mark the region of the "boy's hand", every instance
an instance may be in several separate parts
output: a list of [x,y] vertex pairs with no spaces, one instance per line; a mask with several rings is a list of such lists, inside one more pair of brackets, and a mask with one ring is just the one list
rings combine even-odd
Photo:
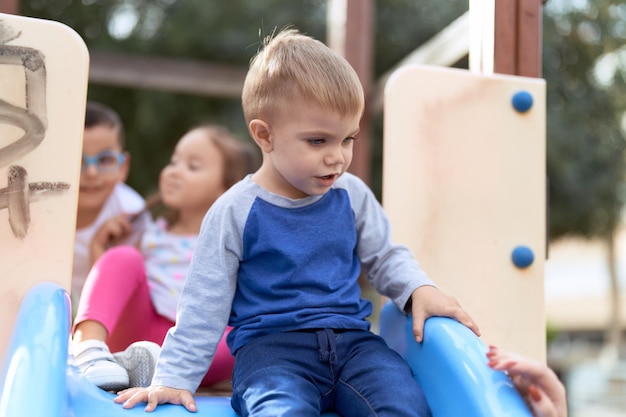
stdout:
[[197,412],[197,406],[191,392],[187,390],[178,389],[161,386],[151,386],[146,388],[131,388],[118,392],[114,402],[119,404],[123,404],[123,408],[128,409],[132,408],[139,403],[146,402],[145,412],[149,412],[154,411],[159,404],[169,403],[174,404],[183,405],[189,412]]
[[440,316],[453,318],[466,326],[470,329],[478,336],[480,336],[480,330],[472,318],[465,312],[456,299],[442,292],[434,286],[424,285],[416,289],[411,296],[412,303],[413,331],[416,341],[420,343],[423,339],[424,322],[431,316]]
[[116,242],[129,236],[132,232],[132,226],[127,214],[120,214],[106,221],[98,230],[95,234],[90,244],[90,257],[92,266],[104,252]]

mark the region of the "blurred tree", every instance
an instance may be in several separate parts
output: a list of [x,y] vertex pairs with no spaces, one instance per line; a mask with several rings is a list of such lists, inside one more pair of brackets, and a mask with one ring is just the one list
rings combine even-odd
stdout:
[[622,124],[626,103],[621,93],[625,86],[624,73],[625,67],[623,42],[626,37],[626,1],[597,0],[593,2],[578,2],[576,6],[560,1],[549,2],[545,9],[544,24],[544,76],[547,81],[548,93],[547,133],[548,137],[547,161],[550,201],[550,236],[553,241],[567,234],[601,238],[606,244],[611,286],[611,318],[607,333],[607,343],[614,348],[619,348],[621,335],[619,289],[616,266],[615,233],[622,221],[625,192],[625,166],[624,161],[626,145]]
[[[273,30],[290,24],[324,41],[325,27],[325,2],[311,0],[291,1],[265,0],[261,2],[254,0],[235,0],[227,2],[212,0],[120,0],[114,1],[92,0],[21,0],[21,15],[57,20],[73,28],[85,41],[90,51],[103,51],[173,58],[181,58],[240,65],[245,68],[258,46],[259,40]],[[107,86],[89,83],[88,99],[105,102],[120,113],[127,131],[128,148],[132,156],[132,167],[128,183],[145,195],[155,190],[159,173],[180,136],[193,125],[204,122],[218,123],[226,126],[243,139],[249,140],[239,100]]]
[[[226,2],[215,0],[47,0],[20,0],[21,15],[56,20],[70,26],[82,36],[91,51],[106,51],[201,60],[246,66],[257,49],[259,40],[276,28],[292,25],[315,38],[326,41],[326,2],[319,0],[233,0]],[[132,155],[132,166],[129,183],[145,195],[154,189],[160,171],[178,138],[191,126],[199,122],[208,121],[224,124],[245,140],[248,136],[238,99],[228,99],[106,86],[90,83],[89,99],[105,102],[119,111],[125,123],[129,140],[128,147]],[[388,0],[377,2],[374,75],[380,75],[467,10],[469,0],[452,0],[440,3],[423,0]],[[382,121],[379,116],[373,136],[372,187],[380,197]]]

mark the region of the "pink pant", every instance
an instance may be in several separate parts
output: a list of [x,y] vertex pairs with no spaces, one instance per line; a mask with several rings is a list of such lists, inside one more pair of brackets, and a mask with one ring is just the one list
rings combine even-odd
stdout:
[[[80,300],[74,326],[86,320],[93,320],[102,324],[108,331],[107,344],[112,352],[124,351],[134,341],[147,340],[162,345],[167,331],[175,324],[168,319],[158,314],[152,304],[142,255],[136,248],[128,246],[120,246],[109,249],[92,268],[84,286]],[[208,386],[231,379],[234,360],[226,344],[227,329],[219,344],[212,364],[200,385]]]

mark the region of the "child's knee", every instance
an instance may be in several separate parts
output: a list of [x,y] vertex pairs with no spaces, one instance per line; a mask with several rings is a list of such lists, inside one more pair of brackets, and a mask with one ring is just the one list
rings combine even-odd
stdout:
[[138,264],[143,265],[144,263],[143,255],[141,253],[138,249],[132,246],[128,245],[122,245],[113,247],[107,250],[103,255],[97,262],[117,262],[121,263],[125,265],[129,265]]

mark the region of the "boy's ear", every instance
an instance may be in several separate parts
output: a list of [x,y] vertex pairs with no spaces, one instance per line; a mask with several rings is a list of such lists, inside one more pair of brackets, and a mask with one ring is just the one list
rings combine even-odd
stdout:
[[273,146],[270,133],[271,129],[270,125],[266,122],[260,119],[254,119],[249,122],[249,130],[251,135],[253,139],[261,149],[263,152],[268,153],[273,150]]

